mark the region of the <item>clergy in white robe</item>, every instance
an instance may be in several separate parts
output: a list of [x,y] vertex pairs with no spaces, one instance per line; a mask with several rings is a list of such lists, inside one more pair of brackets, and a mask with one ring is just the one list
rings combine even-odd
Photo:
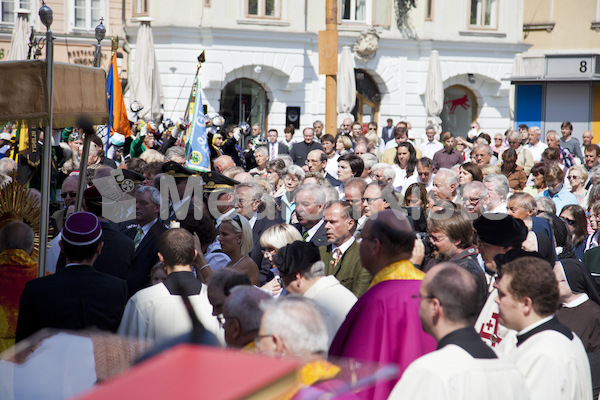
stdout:
[[523,257],[502,265],[501,276],[497,281],[499,313],[499,322],[509,328],[517,331],[517,348],[505,357],[512,361],[524,375],[532,400],[553,399],[592,399],[592,389],[590,365],[581,340],[556,318],[554,314],[558,308],[559,302],[558,283],[551,266],[547,261],[531,257]]
[[530,399],[529,394],[526,388],[524,377],[515,365],[498,358],[495,352],[484,343],[472,326],[473,320],[477,315],[479,296],[479,290],[475,278],[465,269],[453,263],[445,263],[436,266],[428,271],[419,290],[420,306],[419,314],[424,330],[435,338],[438,342],[437,350],[423,356],[416,360],[408,367],[391,393],[389,399],[430,399],[440,400],[485,399],[489,400],[522,399]]

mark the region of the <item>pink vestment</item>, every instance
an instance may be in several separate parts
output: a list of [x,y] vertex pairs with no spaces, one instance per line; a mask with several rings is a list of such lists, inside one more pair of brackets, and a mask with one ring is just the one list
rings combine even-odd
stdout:
[[[423,331],[419,315],[419,298],[414,296],[418,296],[421,280],[388,280],[376,284],[361,297],[350,311],[337,333],[328,353],[330,357],[343,357],[376,362],[381,364],[392,363],[399,365],[401,375],[411,362],[422,356],[436,349],[436,343],[434,339]],[[387,399],[398,379],[377,384],[374,388],[359,393],[360,397],[366,399]]]

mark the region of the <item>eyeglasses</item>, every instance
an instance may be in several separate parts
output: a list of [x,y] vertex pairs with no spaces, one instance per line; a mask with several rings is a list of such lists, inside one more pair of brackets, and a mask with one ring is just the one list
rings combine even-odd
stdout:
[[569,180],[574,179],[579,179],[583,178],[580,176],[576,176],[570,175],[567,177]]
[[478,198],[465,198],[465,202],[467,202],[473,204],[477,204],[481,199],[481,197],[476,197]]
[[431,235],[429,235],[432,242],[437,242],[437,243],[441,242],[447,238],[447,236],[444,236],[440,238],[430,234]]
[[78,192],[71,191],[69,192],[65,192],[61,193],[61,197],[64,199],[69,196],[70,197],[76,197],[77,193]]
[[275,335],[271,334],[268,334],[264,335],[256,335],[254,338],[255,345],[258,347],[260,342],[263,338],[273,337]]
[[382,199],[382,197],[373,197],[369,198],[362,198],[362,202],[367,202],[368,204],[372,204],[374,202],[379,199]]

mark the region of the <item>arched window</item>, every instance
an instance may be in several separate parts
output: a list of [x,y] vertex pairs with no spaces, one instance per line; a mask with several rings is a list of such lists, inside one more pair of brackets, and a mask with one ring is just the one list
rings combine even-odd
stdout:
[[377,84],[373,78],[364,70],[360,69],[355,69],[355,77],[357,97],[355,106],[352,112],[356,122],[360,122],[364,126],[370,122],[379,120],[378,119],[379,106],[381,101],[381,95]]
[[442,124],[442,130],[451,132],[456,136],[461,136],[466,137],[467,133],[470,129],[470,125],[472,121],[476,120],[478,107],[477,103],[477,99],[474,93],[469,89],[461,85],[453,85],[444,90],[444,106],[441,114]]
[[267,121],[268,100],[265,89],[258,83],[250,79],[242,78],[228,83],[222,92],[220,106],[220,113],[225,119],[225,126],[231,124],[238,124],[245,121],[251,125],[257,123],[261,125],[264,133],[266,131]]

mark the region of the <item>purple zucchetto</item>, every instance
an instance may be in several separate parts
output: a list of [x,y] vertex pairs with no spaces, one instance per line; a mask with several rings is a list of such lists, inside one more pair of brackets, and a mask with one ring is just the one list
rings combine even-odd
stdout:
[[72,245],[79,246],[83,246],[91,244],[97,241],[102,236],[102,229],[99,220],[94,214],[84,211],[74,213],[68,217],[61,233],[62,240]]

